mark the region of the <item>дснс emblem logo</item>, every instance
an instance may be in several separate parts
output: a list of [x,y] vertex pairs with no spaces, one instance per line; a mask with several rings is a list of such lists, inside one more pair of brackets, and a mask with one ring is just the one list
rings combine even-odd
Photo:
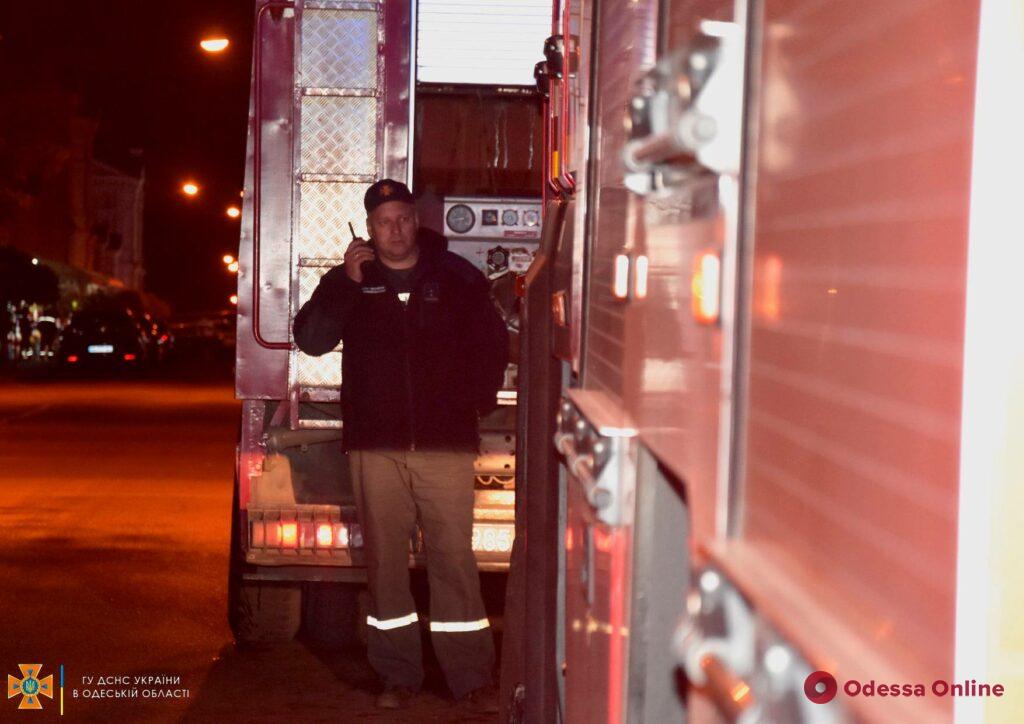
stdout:
[[22,674],[20,679],[12,675],[8,675],[8,700],[20,694],[21,700],[17,709],[42,709],[41,695],[53,699],[53,676],[49,675],[44,678],[40,679],[38,674],[43,665],[37,664],[18,664]]

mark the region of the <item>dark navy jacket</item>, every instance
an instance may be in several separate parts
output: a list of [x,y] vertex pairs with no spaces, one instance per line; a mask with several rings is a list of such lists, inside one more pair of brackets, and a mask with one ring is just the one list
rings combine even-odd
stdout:
[[479,443],[478,416],[494,409],[508,359],[508,333],[490,297],[486,279],[470,262],[439,247],[423,245],[412,281],[412,289],[407,304],[400,300],[378,260],[364,264],[363,284],[356,284],[345,273],[344,264],[328,271],[294,320],[294,340],[301,350],[310,355],[323,355],[343,342],[341,405],[345,449],[408,449],[477,450]]

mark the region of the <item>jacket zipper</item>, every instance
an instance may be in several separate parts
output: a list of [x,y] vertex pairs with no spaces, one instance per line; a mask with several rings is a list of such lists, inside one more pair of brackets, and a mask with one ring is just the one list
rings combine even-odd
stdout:
[[410,431],[410,451],[415,451],[416,447],[416,427],[415,408],[413,394],[411,375],[410,350],[410,337],[409,310],[411,299],[411,295],[402,305],[403,309],[404,341],[405,351],[404,357],[405,377],[405,382],[408,404]]

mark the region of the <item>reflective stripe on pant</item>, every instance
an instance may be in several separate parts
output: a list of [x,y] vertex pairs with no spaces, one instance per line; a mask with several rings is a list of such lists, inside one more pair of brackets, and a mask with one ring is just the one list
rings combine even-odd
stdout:
[[408,560],[410,539],[418,519],[424,536],[430,592],[431,637],[436,654],[453,694],[458,697],[491,681],[494,656],[493,640],[480,594],[479,574],[471,546],[473,514],[473,453],[426,451],[351,451],[349,455],[356,500],[363,531],[371,605],[368,633],[368,651],[370,662],[384,683],[418,689],[423,677],[420,634],[409,584]]

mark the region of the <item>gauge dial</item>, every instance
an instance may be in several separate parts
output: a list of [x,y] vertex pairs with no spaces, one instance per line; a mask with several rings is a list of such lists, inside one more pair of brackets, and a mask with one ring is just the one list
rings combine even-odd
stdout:
[[533,209],[529,209],[523,212],[523,223],[527,226],[536,226],[539,224],[540,216],[538,211]]
[[469,231],[475,224],[475,215],[471,208],[464,204],[457,204],[449,209],[446,215],[446,222],[449,228],[456,233],[463,234]]
[[519,215],[517,211],[512,209],[507,209],[502,212],[502,226],[516,226],[519,222]]

